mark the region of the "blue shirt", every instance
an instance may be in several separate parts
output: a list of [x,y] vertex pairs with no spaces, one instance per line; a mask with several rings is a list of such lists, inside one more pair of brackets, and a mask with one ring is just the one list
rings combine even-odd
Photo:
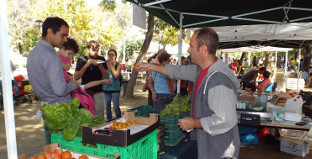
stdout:
[[155,92],[157,93],[166,94],[171,94],[169,89],[168,84],[167,77],[164,75],[163,74],[152,71],[151,74],[151,76],[153,79]]
[[59,58],[56,54],[53,46],[44,40],[41,39],[35,47],[27,57],[27,67],[28,77],[31,85],[36,95],[41,101],[49,103],[50,105],[54,105],[56,102],[61,103],[71,103],[71,92],[76,89],[76,85],[72,82],[66,83],[63,73],[61,63]]

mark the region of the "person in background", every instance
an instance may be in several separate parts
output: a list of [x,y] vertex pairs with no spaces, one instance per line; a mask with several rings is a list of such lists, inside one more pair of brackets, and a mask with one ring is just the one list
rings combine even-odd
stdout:
[[[142,92],[146,92],[144,91],[148,90],[148,105],[153,106],[152,93],[149,87],[148,88],[149,84],[148,82],[149,80],[150,77],[151,79],[150,74],[151,72],[150,71],[146,71],[146,75],[145,84],[142,89]],[[158,53],[157,53],[152,56],[153,57],[148,58],[147,62],[150,63],[152,63],[153,60],[155,62],[156,57],[157,58]],[[158,59],[157,62],[158,64]]]
[[[153,101],[154,101],[163,97],[169,96],[170,95],[174,93],[174,91],[173,82],[171,78],[169,78],[162,74],[154,71],[151,71],[151,77],[148,82],[149,83],[149,87],[152,93],[152,97]],[[168,54],[166,50],[162,49],[157,52],[159,53],[157,57],[158,60],[160,65],[170,64],[170,54]]]
[[[188,81],[184,80],[181,80],[180,83],[180,94],[183,96],[187,94],[188,93],[187,89],[187,85]],[[187,65],[188,64],[187,60],[183,55],[181,58],[181,65]]]
[[252,59],[252,64],[254,67],[258,67],[258,66],[257,62],[258,64],[257,59],[254,55],[253,61]]
[[298,71],[303,71],[304,59],[300,59],[300,70]]
[[177,65],[177,60],[175,58],[172,63],[173,65]]
[[[78,84],[74,81],[66,83],[63,73],[61,63],[58,57],[55,52],[54,47],[62,48],[67,39],[69,32],[69,27],[66,21],[58,17],[47,17],[43,23],[42,28],[42,38],[35,47],[30,53],[27,58],[27,67],[28,77],[33,90],[40,101],[45,102],[53,106],[56,103],[70,103],[72,98],[70,93],[77,88]],[[51,144],[51,137],[48,130],[45,125],[44,127],[46,144]]]
[[[88,56],[83,57],[79,58],[76,64],[76,67],[74,75],[74,80],[78,80],[81,79],[81,84],[84,85],[90,82],[95,81],[102,80],[104,75],[104,77],[108,78],[108,75],[107,66],[105,62],[105,58],[101,56],[99,56],[99,47],[100,47],[99,43],[93,40],[92,40],[88,42],[87,47]],[[102,85],[97,85],[99,86],[92,87],[88,89],[86,89],[87,92],[91,92],[94,99],[95,107],[95,113],[98,115],[104,116],[104,103]]]
[[309,77],[308,70],[307,68],[303,68],[303,72],[301,74],[300,78],[304,79],[305,83],[305,86],[308,87],[308,81]]
[[267,70],[263,67],[262,66],[259,70],[255,69],[252,70],[243,75],[241,79],[243,83],[243,90],[245,90],[245,87],[247,83],[251,82],[255,83],[253,84],[256,85],[256,81],[258,76],[258,73],[262,74],[263,72],[263,71]]
[[117,54],[116,50],[112,49],[111,48],[108,52],[108,56],[109,60],[108,59],[107,64],[109,75],[109,79],[113,82],[110,84],[103,85],[104,97],[106,109],[106,112],[107,120],[111,120],[112,118],[111,105],[112,100],[113,102],[113,108],[115,112],[117,118],[120,118],[121,116],[121,112],[119,106],[119,101],[120,95],[121,85],[120,81],[122,80],[121,77],[121,65],[116,61],[117,55]]
[[260,81],[262,82],[258,85],[257,90],[258,91],[265,91],[267,87],[271,84],[270,77],[271,73],[268,71],[264,71],[263,73],[263,77],[264,77],[263,81]]
[[192,37],[188,51],[192,57],[192,61],[195,65],[178,66],[172,65],[159,65],[143,63],[138,63],[136,66],[136,70],[140,71],[153,70],[175,79],[182,79],[195,82],[195,89],[193,90],[191,116],[178,120],[178,125],[183,131],[190,130],[192,140],[197,139],[198,157],[200,159],[220,159],[239,158],[240,141],[237,123],[237,115],[236,110],[237,98],[236,94],[239,87],[239,82],[232,72],[223,61],[216,57],[216,53],[219,43],[219,39],[217,34],[212,28],[203,28],[195,31]]
[[251,96],[253,96],[256,90],[256,85],[255,87],[254,83],[250,82],[246,84],[245,89],[246,93]]
[[[85,90],[90,88],[93,87],[100,85],[107,84],[111,84],[112,82],[111,80],[107,79],[102,79],[104,80],[92,81],[86,84],[82,85],[80,85],[81,88]],[[73,77],[74,77],[73,74],[72,74],[69,72],[67,72],[67,76],[68,75],[70,81],[74,80]],[[91,93],[90,95],[92,95]]]
[[296,62],[294,58],[291,58],[289,62],[290,66],[290,71],[294,70],[295,72],[296,73],[297,73],[296,66]]

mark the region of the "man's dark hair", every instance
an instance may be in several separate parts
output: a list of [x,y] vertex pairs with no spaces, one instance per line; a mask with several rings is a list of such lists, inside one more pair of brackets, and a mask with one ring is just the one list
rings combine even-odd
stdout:
[[219,44],[219,38],[217,34],[213,29],[209,28],[203,28],[196,31],[195,30],[195,34],[197,34],[196,38],[197,44],[197,49],[199,49],[202,45],[206,45],[208,48],[208,52],[211,53],[215,54],[218,48]]
[[65,50],[71,50],[75,53],[78,53],[79,51],[79,47],[77,43],[74,39],[70,38],[67,38],[67,42],[64,44]]
[[270,77],[271,73],[268,71],[264,71],[263,74],[263,76],[265,79]]
[[256,91],[256,87],[254,83],[250,82],[246,84],[245,88],[250,88],[251,90],[251,91],[255,92]]
[[45,37],[47,35],[47,31],[50,27],[52,30],[54,35],[55,33],[56,35],[56,32],[60,31],[61,26],[65,26],[65,27],[69,28],[69,26],[66,21],[61,18],[57,17],[50,17],[46,18],[42,25],[42,37]]
[[91,49],[89,48],[94,47],[99,48],[100,46],[101,45],[97,42],[98,41],[93,40],[89,41],[87,45],[87,49]]
[[262,73],[267,70],[266,69],[265,67],[261,67],[259,70],[259,73]]
[[185,60],[187,58],[183,56],[181,57],[181,61]]

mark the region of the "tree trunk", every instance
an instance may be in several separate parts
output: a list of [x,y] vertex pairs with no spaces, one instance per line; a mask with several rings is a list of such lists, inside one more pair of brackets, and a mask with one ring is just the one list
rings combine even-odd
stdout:
[[303,63],[303,70],[307,69],[308,71],[309,69],[309,67],[311,62],[310,58],[311,60],[311,43],[309,43],[303,46],[304,48],[302,52],[303,60],[304,60]]
[[[154,20],[154,16],[150,14],[149,13],[148,20],[148,28],[145,39],[142,46],[140,50],[139,56],[137,58],[135,63],[136,63],[140,62],[143,57],[146,53],[148,49],[153,36]],[[126,93],[125,97],[127,98],[131,98],[133,97],[134,87],[138,74],[138,72],[134,69],[133,68],[132,73],[130,79],[128,82],[127,86]]]
[[243,52],[239,61],[239,65],[240,63],[242,66],[243,62],[243,61],[245,57],[247,52]]
[[24,54],[23,53],[21,43],[18,43],[19,51],[20,55]]
[[265,51],[265,56],[264,67],[267,69],[271,69],[271,61],[273,52],[267,51]]

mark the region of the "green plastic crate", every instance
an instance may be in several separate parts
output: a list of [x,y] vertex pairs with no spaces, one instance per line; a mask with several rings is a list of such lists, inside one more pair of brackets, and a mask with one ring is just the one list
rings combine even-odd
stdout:
[[119,154],[121,159],[157,159],[157,129],[149,134],[143,137],[134,143],[126,147],[110,146],[112,145],[95,144],[91,147],[87,146],[84,146],[82,142],[81,137],[75,137],[73,141],[68,141],[63,138],[62,134],[55,133],[51,133],[51,143],[59,143],[61,148],[73,151],[92,155],[113,159],[115,154]]
[[160,114],[160,112],[161,110],[154,109],[149,105],[143,105],[141,106],[140,106],[133,108],[127,110],[127,112],[134,112],[134,115],[137,117],[149,117],[149,114],[152,113],[156,114]]
[[179,129],[180,130],[174,131],[167,131],[165,132],[163,137],[164,145],[169,146],[176,146],[179,142],[185,138],[186,134],[186,132]]

